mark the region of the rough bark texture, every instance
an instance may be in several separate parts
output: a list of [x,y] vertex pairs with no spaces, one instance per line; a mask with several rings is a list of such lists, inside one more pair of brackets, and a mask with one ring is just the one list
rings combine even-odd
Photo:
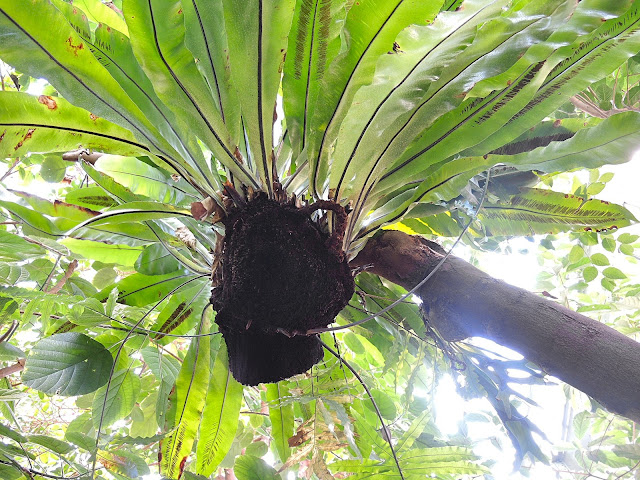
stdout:
[[[423,307],[429,321],[447,341],[456,341],[475,336],[489,339],[518,352],[551,374],[591,396],[611,411],[640,422],[640,343],[597,321],[570,310],[559,304],[491,277],[463,260],[450,256],[429,281],[417,291],[423,302]],[[395,231],[385,231],[369,241],[363,251],[351,262],[352,266],[373,265],[369,270],[407,289],[413,288],[434,268],[444,254],[440,246],[422,238]]]
[[340,246],[341,238],[327,235],[309,215],[318,209],[336,208],[346,218],[345,210],[331,202],[323,202],[299,209],[290,203],[282,204],[260,194],[244,206],[230,212],[223,220],[226,229],[222,265],[222,282],[213,289],[211,301],[217,312],[216,321],[228,347],[229,367],[236,380],[246,385],[278,381],[306,371],[323,358],[323,349],[317,336],[293,336],[315,328],[326,327],[348,302],[354,292],[354,279]]

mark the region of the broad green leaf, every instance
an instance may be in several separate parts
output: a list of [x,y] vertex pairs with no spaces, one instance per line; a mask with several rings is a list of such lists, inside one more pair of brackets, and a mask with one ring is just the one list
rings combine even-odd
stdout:
[[243,386],[234,379],[228,368],[227,348],[222,344],[219,350],[214,364],[199,432],[197,450],[197,472],[205,476],[210,476],[229,451],[235,437],[242,401]]
[[145,461],[131,452],[125,450],[113,451],[98,451],[97,455],[104,461],[104,465],[107,470],[118,479],[140,478],[151,473]]
[[578,228],[587,231],[616,229],[636,221],[632,214],[623,207],[599,200],[593,199],[585,201],[581,198],[548,190],[532,189],[526,189],[519,195],[513,196],[507,204],[486,204],[478,216],[481,220],[484,228],[489,235],[524,235],[550,233],[554,233]]
[[[157,435],[156,433],[158,430],[158,424],[156,419],[157,411],[156,407],[158,402],[158,397],[163,384],[161,384],[161,387],[156,390],[152,390],[149,394],[140,404],[135,406],[130,416],[132,420],[131,427],[129,431],[132,438],[127,440],[134,444],[149,444],[154,443],[162,438],[163,434]],[[149,391],[147,389],[142,391]]]
[[[199,148],[194,147],[195,143],[193,139],[185,141],[188,136],[177,127],[173,114],[157,96],[151,83],[135,58],[129,39],[123,32],[127,30],[115,29],[107,25],[100,25],[93,31],[88,27],[85,13],[74,4],[73,6],[60,0],[56,0],[56,4],[76,31],[80,34],[97,60],[104,66],[123,89],[153,123],[165,140],[186,159],[203,158]],[[185,164],[164,158],[160,162],[169,166],[182,174],[186,174],[192,177],[196,182],[205,184],[206,180],[197,169],[192,167],[193,163]],[[189,147],[185,147],[185,143],[189,143]]]
[[570,170],[576,168],[596,168],[606,164],[616,164],[628,161],[640,136],[640,114],[633,112],[625,112],[610,117],[594,127],[582,130],[568,140],[561,142],[553,142],[547,146],[538,148],[530,152],[521,153],[516,155],[488,155],[493,163],[505,163],[515,165],[521,169],[553,172]]
[[628,277],[621,270],[615,267],[607,267],[602,272],[605,277],[611,279],[625,279]]
[[94,227],[106,224],[112,225],[115,224],[133,222],[142,222],[150,220],[170,218],[173,217],[191,217],[190,211],[172,206],[174,205],[151,202],[138,201],[123,204],[109,209],[103,212],[99,215],[82,222],[66,232],[66,235],[70,235],[85,227]]
[[[86,298],[74,305],[67,317],[74,324],[81,326],[91,327],[103,323],[107,323],[111,320],[105,313],[104,305],[94,298]],[[79,313],[75,315],[76,309],[79,309]]]
[[136,247],[125,245],[109,244],[87,240],[81,240],[73,238],[65,238],[59,242],[67,247],[73,252],[86,258],[99,261],[106,263],[116,263],[123,266],[132,267],[143,251],[142,247]]
[[112,284],[116,281],[118,274],[114,268],[109,267],[105,267],[97,271],[91,283],[99,290],[101,290]]
[[598,269],[592,266],[587,266],[583,271],[583,277],[584,279],[587,283],[593,281],[598,275]]
[[23,268],[19,266],[11,265],[4,263],[0,263],[0,284],[7,286],[11,286],[15,285],[21,281],[24,281],[28,279],[28,272]]
[[38,212],[13,202],[0,200],[0,207],[4,208],[10,212],[12,217],[23,224],[23,231],[48,238],[54,238],[63,236],[62,232],[47,218]]
[[[376,389],[371,391],[372,396],[380,411],[381,416],[388,420],[395,420],[397,414],[397,410],[393,400],[389,396],[379,389]],[[373,404],[370,401],[365,403],[371,411],[375,411]]]
[[626,255],[630,255],[628,256],[634,255],[634,252],[635,248],[631,245],[625,244],[620,246],[620,252]]
[[222,0],[229,52],[229,58],[232,84],[237,88],[244,125],[253,157],[252,161],[259,173],[263,188],[271,194],[273,187],[273,117],[286,54],[287,40],[294,9],[294,0],[284,0],[270,1],[260,0],[249,2],[238,0]]
[[67,454],[73,450],[73,447],[66,442],[50,436],[44,435],[28,435],[28,441],[42,446],[50,450],[59,454],[63,455]]
[[[611,72],[631,56],[636,54],[640,45],[640,12],[638,8],[638,2],[634,2],[625,14],[617,18],[602,17],[601,12],[592,12],[601,17],[601,25],[587,36],[578,38],[573,44],[558,49],[551,58],[556,65],[535,96],[519,113],[512,118],[507,126],[496,133],[489,140],[474,148],[474,155],[482,155],[491,151],[516,137],[540,121],[550,112],[558,108],[571,96],[579,92]],[[626,2],[613,2],[612,7],[618,4],[618,8],[624,6]],[[579,9],[579,13],[590,14]],[[582,24],[578,22],[577,27],[582,28]]]
[[601,284],[603,288],[611,292],[613,292],[614,291],[616,286],[614,281],[606,277],[601,279]]
[[[71,103],[82,105],[96,115],[104,118],[130,130],[139,141],[164,157],[169,159],[175,156],[172,148],[164,141],[150,121],[94,56],[76,31],[59,11],[45,0],[39,0],[27,6],[8,1],[0,2],[0,29],[4,34],[0,43],[0,56],[11,65],[32,76],[48,78],[54,87]],[[50,28],[42,29],[43,24],[49,25]]]
[[609,260],[606,255],[605,255],[601,253],[596,253],[592,255],[591,255],[590,259],[593,264],[599,266],[606,266],[610,264]]
[[[388,165],[388,170],[381,178],[379,188],[383,189],[398,185],[399,182],[414,178],[440,162],[487,137],[490,132],[500,129],[515,113],[521,110],[536,92],[552,66],[543,60],[531,65],[505,88],[491,93],[485,97],[465,100],[458,108],[440,117],[418,138],[407,147],[402,144],[402,139],[412,134],[412,128],[405,128],[393,142],[398,147],[386,149],[374,163],[374,169],[379,170]],[[413,117],[412,122],[417,122]]]
[[4,139],[0,143],[0,155],[5,156],[22,156],[28,152],[32,153],[63,152],[75,150],[80,147],[125,155],[144,155],[148,149],[133,136],[130,131],[71,104],[61,97],[42,96],[38,97],[17,92],[3,91],[0,95],[0,136]]
[[[191,452],[201,420],[202,413],[205,403],[210,377],[210,339],[206,337],[199,337],[193,339],[176,381],[177,403],[174,431],[161,442],[161,471],[163,475],[171,479],[178,479],[183,471],[186,459]],[[210,318],[202,318],[205,323],[198,333],[208,333]]]
[[180,264],[167,250],[163,245],[158,243],[144,248],[135,261],[135,267],[137,272],[147,275],[161,275],[184,270]]
[[610,252],[615,252],[616,242],[614,239],[608,237],[604,237],[602,240],[602,245],[604,249]]
[[45,159],[41,166],[40,174],[44,180],[50,183],[58,183],[65,177],[66,169],[69,164],[62,159],[61,156],[53,155],[48,155]]
[[[415,202],[431,202],[438,203],[444,200],[450,200],[458,196],[472,178],[477,174],[488,168],[492,165],[488,159],[462,157],[454,160],[441,162],[418,186],[399,192],[388,193],[383,192],[371,194],[367,201],[367,195],[363,194],[364,201],[358,208],[362,211],[366,211],[371,203],[383,202],[388,199],[386,203],[372,211],[367,217],[361,216],[358,220],[358,225],[367,226],[357,234],[355,238],[363,238],[367,235],[386,223],[394,223],[403,217]],[[357,231],[357,225],[352,231]]]
[[0,435],[11,439],[18,443],[24,443],[28,440],[25,436],[6,425],[0,423]]
[[0,475],[3,479],[10,480],[20,480],[25,478],[21,470],[16,467],[8,465],[0,464]]
[[110,155],[104,155],[94,164],[94,168],[101,172],[110,176],[117,182],[130,190],[137,195],[143,196],[155,201],[177,205],[184,203],[185,197],[190,202],[200,199],[191,188],[187,191],[182,190],[168,174],[136,158]]
[[291,454],[291,448],[289,447],[288,440],[294,434],[294,413],[292,404],[283,404],[283,400],[288,396],[289,392],[285,382],[280,382],[273,384],[267,384],[266,399],[269,404],[269,417],[271,421],[271,433],[273,440],[272,444],[281,462],[285,463]]
[[128,33],[127,30],[126,24],[122,18],[114,11],[98,0],[74,0],[73,5],[79,8],[88,15],[90,21],[99,24],[105,24],[122,32],[126,35]]
[[237,456],[233,470],[238,480],[281,480],[281,476],[276,471],[273,467],[269,466],[265,461],[260,458],[250,455]]
[[587,192],[589,196],[594,196],[600,193],[604,189],[605,185],[605,184],[600,182],[597,182],[590,184],[587,189]]
[[13,261],[36,257],[44,255],[45,251],[41,246],[28,242],[19,236],[5,231],[0,231],[0,261]]
[[19,348],[6,341],[2,341],[0,344],[0,360],[5,361],[10,361],[26,357],[25,353]]
[[72,190],[66,194],[65,199],[66,202],[95,210],[103,209],[108,207],[112,207],[116,205],[116,201],[111,197],[99,186],[91,186],[85,188]]
[[93,426],[97,429],[102,421],[102,428],[104,428],[127,416],[133,408],[140,390],[140,380],[138,376],[134,374],[128,360],[119,362],[119,368],[114,371],[110,381],[96,392],[93,400],[92,409]]
[[22,377],[24,383],[28,386],[44,393],[70,396],[81,395],[95,391],[107,382],[113,362],[111,355],[100,343],[83,334],[70,332],[59,334],[44,338],[37,343],[29,353]]
[[170,355],[164,355],[159,349],[151,347],[147,347],[141,350],[141,353],[145,362],[149,367],[155,376],[160,382],[165,383],[171,386],[175,383],[181,364],[174,358]]
[[[412,25],[383,44],[375,59],[377,63],[374,81],[358,90],[340,128],[341,132],[336,145],[335,159],[331,169],[331,186],[336,188],[336,197],[341,195],[344,180],[348,180],[353,172],[363,174],[363,166],[375,159],[405,120],[420,104],[426,91],[440,81],[440,89],[445,87],[455,89],[455,82],[447,83],[456,79],[480,52],[467,56],[465,60],[466,64],[455,65],[455,60],[473,39],[480,24],[491,17],[498,17],[503,2],[491,2],[469,1],[460,12],[442,14],[430,25]],[[486,48],[494,48],[510,36],[504,34],[507,22],[503,20],[502,25],[494,23],[491,29],[493,34]],[[511,22],[512,34],[532,23],[524,15],[521,22]],[[424,17],[426,21],[440,2],[423,2],[421,9],[432,9]],[[443,65],[452,64],[450,76],[443,73]],[[436,119],[433,115],[431,121],[422,123],[423,129]],[[448,97],[453,102],[458,101],[452,92]],[[443,107],[435,106],[435,111],[445,113]],[[394,40],[397,45],[397,52],[392,48]],[[423,23],[412,19],[411,23]],[[358,181],[361,186],[366,179]],[[445,108],[453,108],[451,103]]]
[[209,300],[208,296],[205,292],[208,284],[205,282],[194,282],[193,286],[189,285],[173,294],[167,303],[160,312],[156,320],[149,330],[155,331],[154,337],[159,343],[164,344],[171,343],[174,337],[164,335],[166,334],[177,335],[184,334],[193,329],[194,325],[201,317],[203,310],[207,305]]
[[568,257],[569,263],[571,264],[575,263],[581,259],[582,259],[585,254],[584,250],[581,246],[577,245],[574,245],[571,250]]
[[351,332],[348,332],[344,335],[343,340],[347,346],[354,354],[358,355],[362,355],[365,353],[365,349],[362,343],[357,335]]
[[[75,224],[97,216],[98,212],[82,207],[60,201],[59,200],[53,201],[48,200],[29,193],[12,190],[11,192],[22,199],[36,211],[42,214],[52,217],[59,217],[71,221],[66,223],[64,220],[53,219],[56,226],[62,229],[65,224]],[[55,244],[56,248],[59,245]]]
[[83,162],[82,167],[89,177],[106,193],[119,204],[128,202],[145,201],[144,197],[135,194],[109,176],[97,170],[90,163]]
[[[349,39],[346,51],[342,52],[328,68],[323,78],[322,89],[322,99],[314,109],[309,128],[310,143],[308,152],[311,169],[311,191],[321,191],[324,186],[318,183],[326,171],[330,148],[337,136],[343,120],[354,103],[354,97],[359,88],[372,82],[377,61],[383,55],[395,55],[394,43],[399,33],[411,23],[422,24],[430,23],[439,10],[442,2],[397,1],[387,2],[376,0],[367,0],[353,3],[346,18],[344,29]],[[370,117],[371,110],[360,118],[364,121]],[[334,158],[341,159],[339,154]]]
[[636,242],[640,237],[639,235],[630,234],[625,232],[626,233],[621,234],[617,239],[620,243],[626,244],[630,244]]
[[431,412],[425,411],[414,419],[409,427],[398,441],[396,445],[397,451],[404,455],[408,452],[410,452],[416,440],[423,432],[432,420]]
[[[179,272],[160,276],[148,276],[140,274],[129,275],[118,282],[116,285],[118,289],[118,302],[128,305],[135,306],[145,306],[158,301],[178,287],[182,285],[188,286],[198,277],[193,277]],[[99,293],[96,298],[101,301],[105,300],[112,290],[111,285]]]
[[[249,185],[257,186],[250,172],[237,163],[234,154],[234,147],[230,143],[229,135],[209,89],[198,71],[192,55],[184,46],[185,27],[180,2],[155,0],[143,4],[139,2],[129,2],[125,4],[125,17],[131,36],[133,52],[151,81],[157,94],[172,110],[175,115],[175,123],[179,130],[196,135],[212,149],[218,160]],[[198,146],[192,134],[185,143],[190,155],[186,157],[191,167],[209,185],[201,185],[209,194],[214,195],[219,182],[198,151]]]
[[19,307],[19,305],[14,299],[10,297],[0,296],[0,320],[4,321],[6,319],[12,315]]
[[198,69],[204,78],[219,110],[221,119],[225,124],[231,136],[231,141],[240,146],[242,135],[238,92],[231,83],[229,59],[226,54],[228,47],[224,22],[223,5],[221,1],[213,1],[193,0],[182,2],[182,8],[184,12],[185,32],[185,45],[193,53]]
[[607,183],[613,179],[615,174],[612,172],[606,172],[608,173],[604,173],[599,179],[599,181],[603,183]]
[[[415,180],[418,173],[473,144],[477,143],[502,126],[529,101],[552,66],[544,61],[552,49],[541,49],[537,56],[525,60],[523,56],[529,45],[546,39],[566,18],[568,4],[556,1],[530,3],[516,12],[505,10],[500,12],[503,2],[470,1],[460,12],[444,14],[431,26],[408,29],[397,41],[407,46],[409,65],[404,65],[404,55],[381,57],[379,69],[399,82],[389,97],[375,91],[377,82],[366,88],[372,90],[371,97],[380,98],[379,108],[365,135],[356,146],[358,151],[349,148],[344,158],[353,158],[349,166],[352,172],[338,173],[348,180],[354,173],[359,177],[349,185],[355,195],[373,183],[382,173],[380,189],[385,189]],[[483,98],[464,98],[470,88],[481,80],[505,74],[514,63],[526,66],[510,73],[495,89],[483,93]],[[501,52],[499,64],[491,59],[496,50]],[[548,15],[543,22],[538,22],[541,11]],[[395,73],[395,63],[400,65],[399,73]],[[487,24],[479,30],[478,25],[488,20]],[[429,35],[435,29],[435,38]]]
[[318,97],[321,93],[322,79],[328,67],[339,52],[340,46],[340,34],[342,23],[348,7],[346,1],[312,0],[296,2],[295,9],[288,41],[288,53],[285,60],[282,85],[284,106],[287,122],[288,134],[293,152],[294,158],[305,148],[308,124],[311,119]]

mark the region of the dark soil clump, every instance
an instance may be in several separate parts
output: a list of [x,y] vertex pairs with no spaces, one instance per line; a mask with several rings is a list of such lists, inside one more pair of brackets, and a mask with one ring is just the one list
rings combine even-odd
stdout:
[[260,195],[242,208],[235,209],[223,220],[226,230],[222,264],[222,282],[213,292],[212,303],[217,312],[216,320],[228,346],[230,367],[235,378],[242,383],[252,385],[259,383],[277,381],[305,371],[322,359],[323,353],[317,335],[305,336],[308,330],[327,326],[348,302],[354,291],[354,281],[349,267],[335,238],[331,238],[311,219],[310,214],[316,207],[298,208],[290,204],[282,204]]

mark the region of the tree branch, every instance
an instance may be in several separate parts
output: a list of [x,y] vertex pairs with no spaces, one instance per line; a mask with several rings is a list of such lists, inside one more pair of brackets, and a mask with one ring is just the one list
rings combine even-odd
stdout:
[[14,373],[20,372],[24,369],[25,361],[24,359],[19,359],[16,364],[0,369],[0,379],[4,378]]
[[[540,296],[493,278],[461,259],[451,256],[425,285],[418,290],[424,313],[429,322],[447,341],[458,341],[475,336],[486,338],[517,351],[549,373],[591,396],[611,411],[640,422],[640,343],[601,323]],[[410,290],[434,268],[444,253],[439,245],[417,236],[412,236],[396,231],[384,231],[372,239],[351,263],[352,267],[372,265],[368,270]]]
[[62,278],[59,279],[56,285],[45,291],[46,293],[55,294],[59,292],[63,288],[67,281],[73,274],[75,270],[78,265],[78,261],[74,259],[68,266]]

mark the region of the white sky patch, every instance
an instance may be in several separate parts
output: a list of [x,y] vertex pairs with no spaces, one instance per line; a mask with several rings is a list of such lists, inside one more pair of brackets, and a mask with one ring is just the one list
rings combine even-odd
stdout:
[[36,79],[35,81],[31,82],[27,88],[26,93],[28,93],[32,95],[38,95],[38,96],[42,94],[47,84],[47,81],[43,79]]
[[458,424],[463,418],[465,411],[465,402],[458,394],[456,390],[456,386],[453,379],[450,375],[444,375],[441,379],[437,387],[434,401],[435,407],[435,421],[438,428],[444,435],[455,435],[458,431]]
[[143,476],[142,475],[142,480],[161,480],[162,478],[163,477],[159,474],[157,474],[153,473],[155,474],[150,474]]
[[276,461],[275,457],[272,451],[269,450],[266,455],[261,458],[269,465],[273,467],[275,465]]
[[535,254],[531,252],[537,250],[537,244],[521,237],[512,239],[508,242],[512,249],[512,253],[508,254],[485,252],[481,255],[483,271],[494,277],[502,280],[510,284],[524,289],[530,291],[534,291],[536,286],[536,278],[539,268],[538,262]]

